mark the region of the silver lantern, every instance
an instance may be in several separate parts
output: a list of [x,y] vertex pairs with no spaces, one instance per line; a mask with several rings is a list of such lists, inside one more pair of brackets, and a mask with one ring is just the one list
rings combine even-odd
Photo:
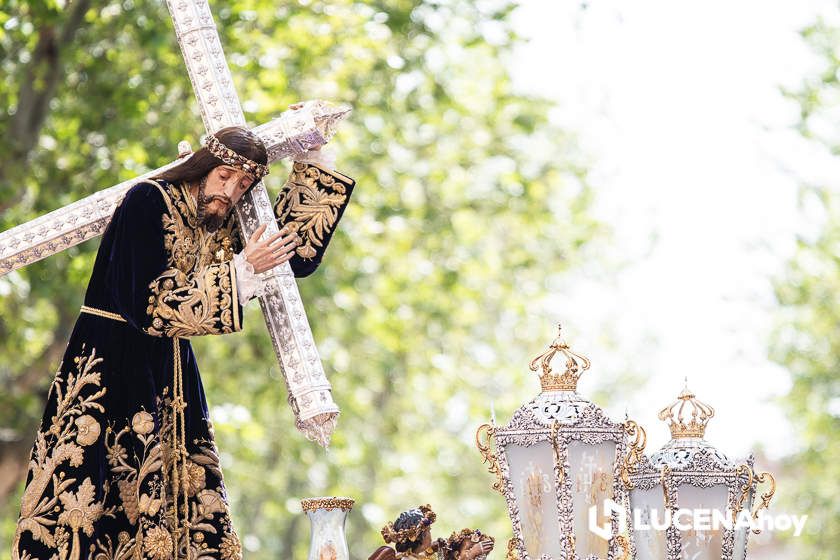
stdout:
[[[741,461],[732,461],[704,439],[706,426],[714,414],[714,408],[701,402],[686,386],[675,402],[659,412],[659,418],[668,423],[672,438],[666,445],[649,457],[643,455],[629,474],[631,516],[630,524],[635,560],[745,560],[747,553],[747,542],[750,530],[745,520],[758,519],[759,510],[767,508],[775,490],[775,480],[770,473],[756,474],[753,469],[754,459],[752,455]],[[758,483],[769,483],[770,489],[761,496],[759,504],[751,511]]]
[[[620,530],[618,512],[605,513],[604,503],[608,498],[620,504],[627,504],[627,469],[640,459],[644,443],[644,432],[633,421],[615,422],[606,416],[603,410],[577,393],[577,383],[582,373],[590,367],[589,359],[572,351],[559,335],[546,351],[530,363],[531,371],[539,371],[542,392],[517,410],[507,425],[483,424],[477,431],[476,444],[491,472],[497,476],[493,487],[504,495],[513,527],[513,537],[508,544],[508,558],[528,560],[615,560],[630,556],[628,539]],[[593,507],[598,524],[607,535],[601,536],[589,530],[589,517]],[[559,374],[552,371],[551,362],[557,356],[565,357],[565,370]]]

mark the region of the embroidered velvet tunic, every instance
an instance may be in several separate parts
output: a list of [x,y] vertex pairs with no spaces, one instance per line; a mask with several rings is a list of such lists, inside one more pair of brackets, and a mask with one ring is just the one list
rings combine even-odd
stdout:
[[[242,249],[233,214],[212,234],[198,224],[194,200],[184,185],[152,180],[132,187],[116,210],[101,242],[82,308],[52,386],[32,454],[12,551],[14,559],[170,560],[174,558],[240,560],[241,544],[233,529],[207,405],[189,336],[228,334],[242,329],[242,302],[239,297],[233,255]],[[317,269],[354,186],[354,180],[318,165],[297,162],[274,207],[281,225],[289,225],[303,240],[290,264],[296,276],[307,276]]]
[[195,202],[184,186],[161,181],[140,183],[132,188],[118,207],[102,239],[80,315],[73,330],[63,359],[50,390],[47,405],[34,445],[13,548],[13,559],[140,559],[166,560],[177,558],[234,560],[242,557],[239,540],[231,525],[228,503],[201,380],[188,337],[232,333],[242,329],[242,306],[237,294],[235,270],[231,260],[240,243],[232,215],[212,234],[197,224]]

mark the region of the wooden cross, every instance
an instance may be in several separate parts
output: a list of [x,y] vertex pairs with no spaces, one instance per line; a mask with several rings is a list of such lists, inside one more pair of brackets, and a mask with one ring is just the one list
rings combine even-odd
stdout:
[[[288,400],[294,412],[297,428],[309,439],[326,446],[335,427],[339,409],[332,399],[331,389],[319,357],[291,267],[286,262],[265,274],[266,287],[260,302],[266,324],[288,391]],[[207,133],[232,125],[245,126],[245,120],[207,0],[166,0]],[[161,168],[104,190],[82,200],[0,234],[0,276],[101,234],[105,230],[115,208],[132,185],[177,164],[177,160]],[[339,122],[349,113],[350,109],[320,101],[310,101],[253,130],[266,144],[270,162],[323,145],[332,137]],[[278,231],[268,193],[260,181],[239,201],[235,210],[242,235],[245,240],[262,224],[267,224],[264,238]]]

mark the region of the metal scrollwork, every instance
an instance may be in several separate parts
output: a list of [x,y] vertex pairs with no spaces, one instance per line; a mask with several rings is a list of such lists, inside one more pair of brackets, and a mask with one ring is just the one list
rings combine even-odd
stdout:
[[551,440],[550,438],[554,456],[554,462],[556,474],[556,483],[558,488],[562,485],[565,474],[564,469],[559,467],[564,464],[558,436],[560,429],[560,423],[556,421],[552,424],[551,433]]
[[[762,484],[769,481],[770,489],[761,495],[761,503],[756,506],[752,513],[752,518],[757,521],[759,512],[763,509],[768,509],[776,490],[776,482],[774,476],[768,472],[763,472],[754,476],[754,479],[757,483]],[[754,529],[753,534],[761,534],[761,529]]]
[[488,464],[488,471],[492,474],[496,475],[496,481],[493,485],[493,489],[503,494],[504,481],[498,459],[495,452],[492,450],[493,440],[495,429],[490,423],[484,423],[477,429],[475,442],[476,446],[483,458],[483,463]]
[[743,508],[744,502],[754,482],[754,474],[752,469],[748,464],[744,463],[739,465],[736,470],[736,477],[739,481],[743,476],[747,481],[741,486],[740,493],[734,509],[733,507],[732,515],[733,523],[737,522],[737,518]]
[[520,549],[522,546],[521,540],[515,537],[510,539],[509,539],[508,543],[506,556],[506,560],[521,560],[522,558],[520,553]]
[[628,419],[624,424],[625,433],[630,437],[635,439],[629,443],[629,448],[622,465],[621,470],[621,477],[622,481],[628,489],[632,488],[632,483],[630,479],[630,475],[635,469],[642,459],[646,445],[646,431],[634,421]]
[[569,554],[571,558],[575,558],[576,538],[574,534],[571,533],[566,536],[566,540]]
[[616,543],[622,550],[622,555],[619,560],[631,560],[632,556],[631,551],[631,547],[630,542],[628,538],[622,535],[616,537]]
[[671,495],[668,483],[668,480],[671,476],[671,468],[667,465],[663,465],[660,476],[660,481],[662,486],[664,497],[664,505],[666,509],[671,509],[673,505],[671,501]]

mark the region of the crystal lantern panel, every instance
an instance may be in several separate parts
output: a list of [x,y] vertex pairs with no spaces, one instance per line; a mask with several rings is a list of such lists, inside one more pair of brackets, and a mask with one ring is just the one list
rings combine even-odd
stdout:
[[593,445],[573,440],[568,447],[569,474],[572,484],[572,500],[574,515],[574,531],[577,554],[584,559],[593,554],[599,558],[607,558],[610,543],[589,530],[589,512],[592,507],[597,508],[597,524],[602,527],[610,523],[610,516],[604,514],[604,500],[613,498],[613,466],[616,460],[616,443],[610,441]]
[[661,560],[667,557],[666,552],[666,540],[664,528],[666,520],[666,513],[664,505],[664,497],[662,487],[658,485],[646,490],[634,489],[630,491],[630,500],[635,512],[633,534],[636,546],[636,560]]
[[[741,560],[746,558],[746,551],[748,538],[750,529],[745,527],[735,530],[735,535],[733,553],[733,560]],[[749,490],[746,498],[744,502],[742,511],[749,512],[752,510],[753,496],[752,490]]]
[[511,481],[514,487],[514,496],[519,509],[521,526],[524,545],[529,558],[536,559],[546,555],[552,558],[559,558],[561,553],[554,469],[554,453],[552,445],[546,440],[530,446],[507,444],[504,449],[508,461]]
[[[715,516],[726,515],[727,507],[728,487],[723,484],[717,484],[707,488],[699,488],[692,485],[678,485],[678,504],[681,509],[696,510],[718,510],[712,512],[707,524],[711,528],[697,528],[697,519],[693,520],[695,527],[687,531],[681,531],[680,535],[683,560],[719,560],[722,556],[722,541],[723,527],[715,527],[711,519]],[[683,515],[679,520],[686,524],[691,523],[691,519]]]

